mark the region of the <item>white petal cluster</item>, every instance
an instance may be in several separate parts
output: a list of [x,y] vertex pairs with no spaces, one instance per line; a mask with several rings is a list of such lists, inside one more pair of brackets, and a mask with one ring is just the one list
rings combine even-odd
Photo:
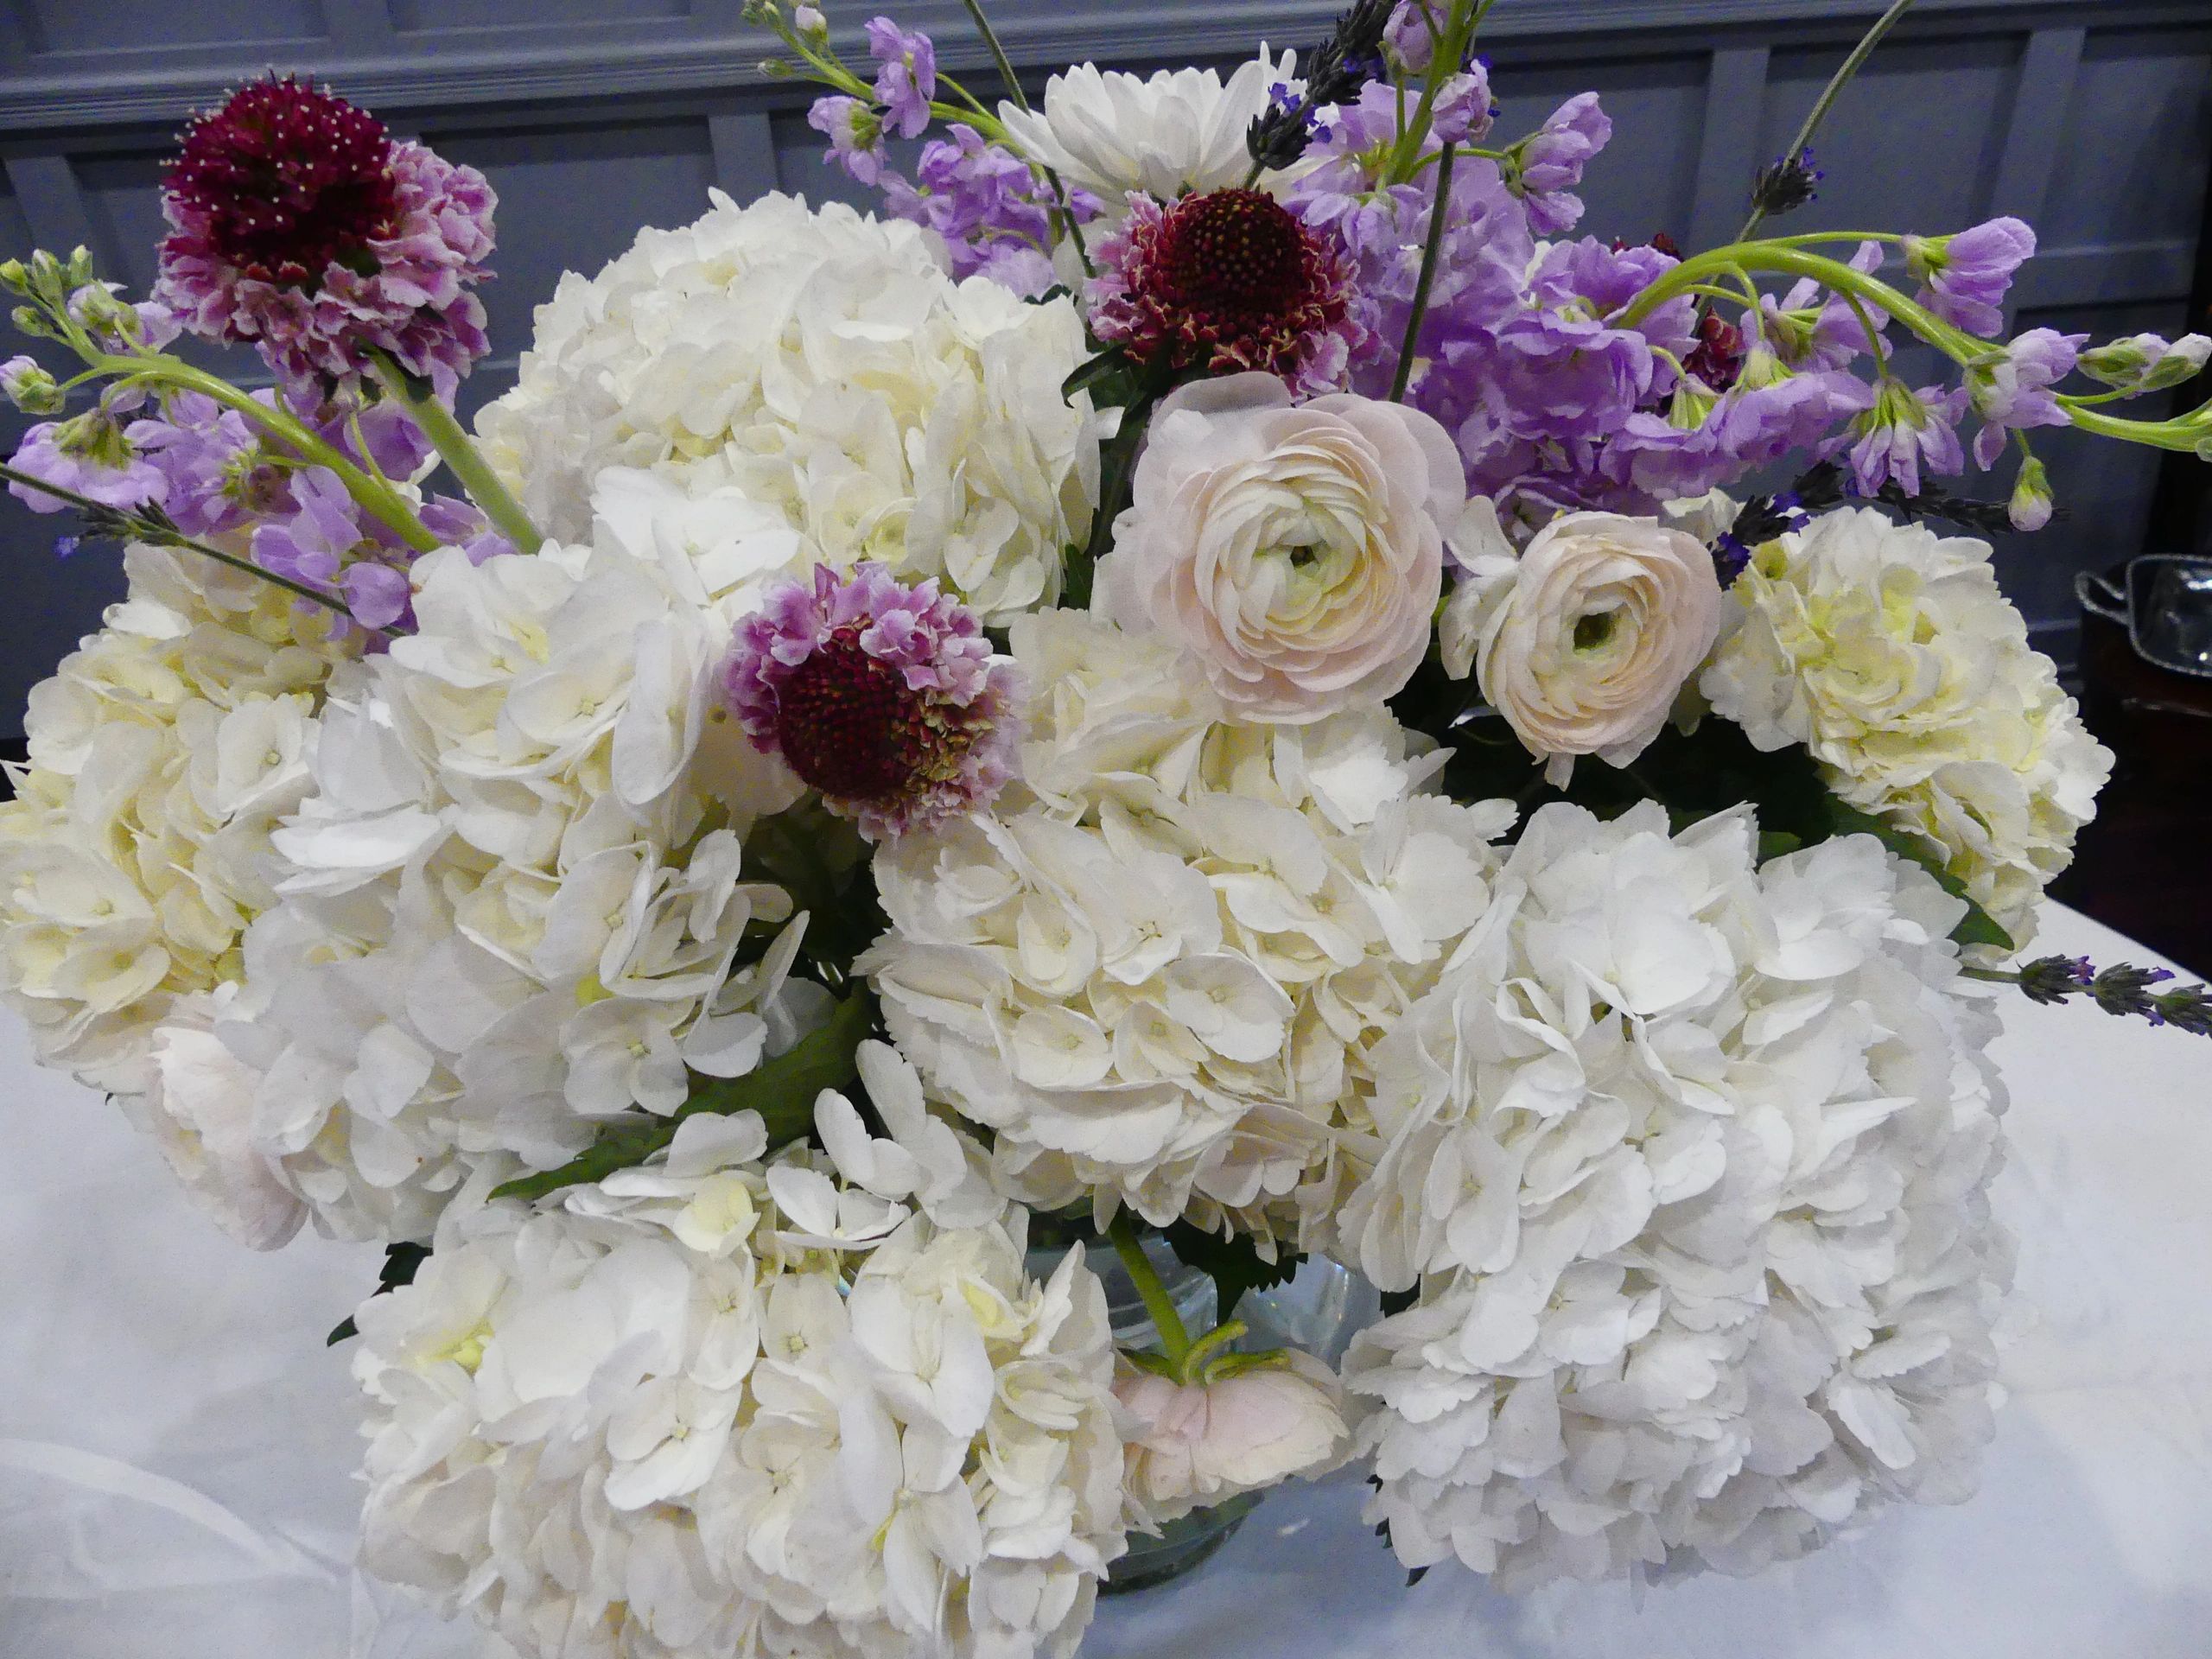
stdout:
[[935,239],[915,226],[773,194],[741,208],[715,192],[713,210],[690,226],[650,230],[594,279],[568,273],[538,315],[535,347],[524,357],[518,385],[479,419],[487,453],[514,481],[539,526],[560,539],[587,536],[598,476],[609,467],[649,468],[696,494],[734,485],[803,536],[807,556],[842,569],[873,558],[908,581],[940,576],[989,622],[1056,598],[1064,547],[1086,540],[1096,493],[1100,423],[1085,396],[1064,399],[1060,384],[1087,353],[1081,321],[1067,297],[1033,306],[990,280],[951,281]]
[[2070,861],[2073,843],[2112,767],[2112,755],[2085,730],[2049,658],[2031,649],[2023,617],[1999,591],[1986,543],[1942,537],[1869,508],[1835,512],[1761,549],[1731,590],[1743,613],[1700,681],[1705,696],[1764,749],[1807,745],[1843,799],[1931,842],[1974,898],[2021,944],[2032,934],[2035,906],[2044,886]]
[[1869,836],[1836,839],[1755,868],[1749,814],[1726,814],[1669,837],[1663,811],[1648,804],[1609,824],[1558,804],[1539,810],[1494,882],[1491,906],[1429,996],[1373,1051],[1376,1125],[1389,1146],[1344,1217],[1346,1255],[1387,1288],[1420,1288],[1416,1303],[1356,1338],[1344,1372],[1381,1484],[1369,1508],[1408,1566],[1456,1557],[1509,1588],[1559,1577],[1603,1578],[1647,1562],[1747,1573],[1816,1547],[1894,1499],[1955,1503],[1968,1494],[1993,1425],[1991,1323],[2010,1273],[2009,1242],[1988,1215],[2003,1097],[1985,1052],[1995,1016],[1962,995],[1951,929],[1963,906]]
[[29,766],[10,768],[16,798],[0,807],[0,986],[30,1025],[41,1063],[68,1069],[92,1086],[133,1095],[149,1087],[152,1036],[181,1000],[238,976],[239,936],[253,916],[274,904],[270,830],[306,791],[324,682],[353,648],[332,641],[326,618],[270,585],[191,553],[138,545],[127,550],[128,595],[30,696],[27,716]]
[[664,481],[626,472],[603,480],[595,543],[472,563],[454,549],[429,554],[416,566],[417,632],[334,681],[309,795],[274,838],[290,868],[283,909],[263,918],[247,938],[248,992],[220,1033],[262,1076],[254,1135],[328,1230],[353,1236],[425,1237],[447,1198],[471,1172],[553,1167],[588,1147],[600,1124],[636,1107],[667,1114],[684,1101],[690,1071],[734,1077],[792,1036],[806,986],[784,983],[798,938],[789,928],[766,957],[732,971],[747,926],[789,920],[789,896],[750,874],[739,841],[755,818],[796,798],[797,784],[720,717],[714,685],[734,620],[797,555],[789,529],[727,491],[695,501]]
[[1071,1203],[1088,1186],[1127,1201],[1153,1222],[1234,1220],[1264,1240],[1288,1234],[1304,1249],[1325,1238],[1339,1187],[1343,1138],[1364,1128],[1365,1050],[1429,983],[1449,947],[1480,914],[1509,807],[1465,808],[1420,791],[1438,762],[1378,707],[1294,727],[1236,724],[1173,643],[1062,611],[1018,622],[1012,640],[1033,692],[1020,785],[1002,795],[993,813],[880,850],[874,870],[891,929],[864,959],[893,1034],[938,1097],[992,1133],[998,1179],[1038,1202]]
[[1167,201],[1187,192],[1205,192],[1242,186],[1251,168],[1245,139],[1252,121],[1269,109],[1274,87],[1291,81],[1295,55],[1287,53],[1275,60],[1263,45],[1258,56],[1240,65],[1225,80],[1217,69],[1162,70],[1147,78],[1080,64],[1049,79],[1040,108],[1001,103],[999,115],[1015,146],[1032,160],[1054,168],[1066,185],[1093,192],[1116,217],[1127,195],[1139,191]]
[[416,1282],[363,1305],[355,1374],[370,1400],[363,1560],[372,1572],[423,1591],[448,1614],[467,1610],[530,1659],[666,1659],[687,1655],[963,1656],[1071,1655],[1090,1614],[1099,1575],[1122,1548],[1121,1452],[1109,1389],[1114,1362],[1103,1291],[1076,1251],[1042,1284],[1024,1272],[1021,1221],[951,1229],[835,1179],[800,1154],[760,1164],[766,1135],[758,1116],[687,1119],[663,1160],[531,1207],[512,1202],[450,1210]]

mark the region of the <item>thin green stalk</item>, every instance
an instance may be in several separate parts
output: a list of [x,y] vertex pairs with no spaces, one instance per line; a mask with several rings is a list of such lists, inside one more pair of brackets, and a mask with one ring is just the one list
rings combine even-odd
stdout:
[[[342,600],[188,536],[164,524],[124,510],[113,508],[74,491],[51,483],[5,464],[0,464],[0,480],[22,485],[102,518],[113,518],[143,541],[192,551],[251,575],[329,610],[361,627]],[[390,629],[372,630],[390,635]]]
[[1446,143],[1440,152],[1434,200],[1413,300],[1389,401],[1403,403],[1409,385],[1418,335],[1425,318],[1437,270],[1446,220],[1455,151],[1455,145]]
[[1192,1340],[1172,1300],[1147,1256],[1127,1209],[1117,1213],[1108,1235],[1123,1267],[1135,1285],[1161,1341],[1164,1357],[1179,1372],[1192,1348]]
[[236,411],[314,463],[335,474],[354,500],[419,552],[437,547],[439,539],[423,524],[412,505],[391,485],[372,475],[293,416],[262,403],[226,380],[167,355],[122,356],[104,353],[92,359],[93,369],[120,379],[156,385],[167,385],[199,392]]
[[[1866,33],[1827,85],[1784,154],[1785,158],[1797,157],[1808,147],[1819,127],[1845,87],[1853,79],[1885,35],[1912,5],[1914,0],[1896,0]],[[1756,201],[1736,239],[1748,239],[1766,215],[1764,207]]]
[[1408,181],[1421,162],[1422,150],[1431,130],[1434,101],[1443,81],[1459,69],[1480,20],[1491,1],[1453,0],[1442,35],[1434,49],[1416,106],[1377,181],[1384,186]]
[[416,390],[420,384],[384,353],[372,353],[374,376],[388,395],[404,408],[474,502],[520,553],[534,554],[544,540],[523,507],[486,462],[451,410],[434,396]]

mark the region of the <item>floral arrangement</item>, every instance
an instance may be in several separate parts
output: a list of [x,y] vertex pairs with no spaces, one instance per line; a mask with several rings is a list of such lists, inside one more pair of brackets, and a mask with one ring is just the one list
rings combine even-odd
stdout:
[[[0,370],[35,426],[3,472],[22,503],[123,544],[129,595],[30,697],[28,759],[0,815],[0,980],[44,1059],[121,1100],[218,1222],[261,1249],[315,1229],[389,1247],[385,1281],[345,1326],[366,1408],[365,1563],[537,1656],[1070,1654],[1130,1541],[1294,1478],[1363,1465],[1369,1519],[1415,1572],[1452,1558],[1509,1587],[1655,1569],[1751,1571],[1819,1547],[1898,1502],[1962,1499],[1990,1432],[2009,1243],[1987,1201],[2005,1098],[1987,1053],[2000,987],[2212,1033],[2205,990],[2024,950],[2109,766],[1969,534],[2052,514],[2033,435],[2056,426],[2212,457],[2212,403],[2164,419],[2113,411],[2195,376],[2212,341],[2005,333],[2005,295],[2035,239],[2018,220],[1868,238],[1770,233],[1815,188],[1811,132],[1891,12],[1751,195],[1743,236],[1700,252],[1580,234],[1579,181],[1611,134],[1594,95],[1499,137],[1473,0],[1358,0],[1316,51],[1141,77],[1075,67],[1028,103],[982,16],[1008,98],[989,106],[890,18],[844,40],[817,7],[760,0],[838,167],[881,194],[881,212],[723,199],[552,296],[514,386],[465,429],[452,397],[480,356],[495,200],[489,184],[306,81],[257,80],[184,131],[153,296],[133,303],[77,251],[0,267],[38,349]],[[1322,1258],[1371,1281],[1383,1311],[1337,1352],[1265,1345],[1236,1304]],[[250,393],[168,350],[181,333],[257,351],[276,385]],[[1197,1323],[1161,1281],[1172,1252],[1219,1287]],[[1955,379],[1912,387],[1891,366],[1906,340],[1934,346]],[[1149,1313],[1145,1335],[1116,1335],[1107,1274]],[[2007,503],[1952,488],[2005,462]]]

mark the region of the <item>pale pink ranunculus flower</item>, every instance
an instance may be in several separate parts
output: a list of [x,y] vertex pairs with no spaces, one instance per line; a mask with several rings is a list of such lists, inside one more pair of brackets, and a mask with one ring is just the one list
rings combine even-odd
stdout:
[[1439,624],[1444,666],[1456,678],[1474,671],[1482,691],[1532,753],[1547,762],[1547,777],[1564,786],[1576,756],[1594,755],[1617,766],[1630,764],[1662,731],[1681,691],[1710,652],[1720,625],[1721,594],[1710,552],[1694,537],[1651,519],[1586,511],[1553,519],[1517,554],[1499,528],[1494,507],[1478,499],[1455,529],[1454,552],[1465,568]]
[[1298,1475],[1318,1476],[1339,1464],[1350,1445],[1341,1394],[1335,1375],[1309,1354],[1285,1349],[1274,1363],[1185,1384],[1120,1362],[1113,1390],[1123,1410],[1124,1484],[1154,1525]]
[[1230,710],[1252,721],[1310,723],[1351,706],[1374,703],[1403,688],[1426,653],[1442,582],[1443,536],[1465,509],[1465,474],[1447,434],[1431,416],[1394,404],[1337,393],[1296,405],[1279,379],[1257,372],[1194,383],[1160,404],[1133,481],[1133,503],[1116,523],[1116,546],[1097,568],[1093,610],[1129,631],[1162,630],[1191,653]]

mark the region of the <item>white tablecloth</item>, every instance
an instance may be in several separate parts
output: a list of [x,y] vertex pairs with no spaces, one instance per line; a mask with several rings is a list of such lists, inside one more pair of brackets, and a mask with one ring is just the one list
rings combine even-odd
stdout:
[[[1561,1588],[1516,1601],[1448,1567],[1413,1589],[1356,1516],[1362,1489],[1348,1478],[1276,1495],[1197,1577],[1109,1604],[1084,1647],[1085,1659],[1243,1655],[1338,1659],[1571,1656],[1575,1659],[1788,1659],[1796,1655],[1918,1659],[2179,1659],[2212,1651],[2212,1046],[2088,1009],[2037,1010],[2016,1001],[2002,1055],[2012,1090],[2012,1154],[1998,1203],[2020,1239],[2018,1332],[2005,1362],[2011,1397],[1978,1498],[1959,1509],[1895,1513],[1869,1535],[1756,1580]],[[354,1416],[346,1354],[321,1339],[372,1282],[378,1253],[308,1238],[272,1256],[238,1250],[186,1205],[151,1150],[99,1098],[30,1065],[19,1024],[0,1024],[0,1656],[16,1659],[460,1659],[480,1644],[353,1574]],[[2076,914],[2054,911],[2038,947],[2144,961],[2147,955]]]

